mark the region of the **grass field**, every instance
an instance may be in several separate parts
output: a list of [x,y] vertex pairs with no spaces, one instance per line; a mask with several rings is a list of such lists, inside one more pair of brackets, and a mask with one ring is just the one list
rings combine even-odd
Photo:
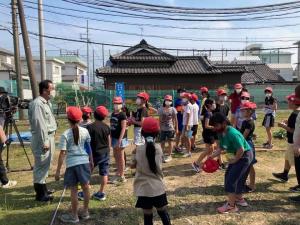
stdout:
[[[300,207],[288,201],[288,196],[294,195],[288,192],[288,188],[296,184],[295,174],[292,169],[290,182],[284,184],[272,179],[271,172],[282,171],[284,151],[286,144],[285,140],[274,140],[275,150],[265,151],[259,150],[257,154],[258,162],[256,166],[257,174],[257,191],[246,196],[250,204],[248,208],[240,210],[238,214],[222,215],[216,214],[216,207],[223,203],[225,199],[223,186],[224,172],[220,171],[213,174],[195,174],[191,169],[190,163],[197,157],[203,146],[199,144],[197,150],[190,159],[176,158],[171,162],[163,165],[169,203],[169,210],[173,225],[194,225],[198,224],[221,225],[300,225]],[[17,172],[9,173],[9,177],[18,181],[18,187],[8,190],[0,189],[0,225],[45,225],[49,224],[52,214],[57,204],[63,188],[62,181],[54,182],[55,158],[48,182],[50,187],[56,189],[55,200],[50,204],[35,203],[32,185],[32,172]],[[135,200],[132,190],[133,179],[130,171],[127,172],[128,182],[119,186],[109,185],[107,189],[108,200],[101,202],[92,200],[90,203],[92,219],[80,224],[93,225],[135,225],[142,224],[142,215],[140,211],[134,208]],[[29,168],[21,148],[13,146],[11,153],[12,157],[11,168]],[[258,137],[255,143],[258,148],[265,140],[265,130],[260,126],[263,115],[259,114],[256,133]],[[68,190],[59,211],[59,215],[69,209],[70,201]],[[289,111],[280,111],[276,117],[278,122],[288,117]],[[97,173],[94,173],[92,181],[92,191],[97,191]],[[66,123],[60,120],[58,136],[66,128]],[[20,123],[20,130],[28,130],[26,123]],[[155,216],[155,224],[161,224],[159,218]],[[55,225],[61,224],[57,218]],[[126,152],[131,152],[132,145]],[[31,149],[27,148],[29,154]]]

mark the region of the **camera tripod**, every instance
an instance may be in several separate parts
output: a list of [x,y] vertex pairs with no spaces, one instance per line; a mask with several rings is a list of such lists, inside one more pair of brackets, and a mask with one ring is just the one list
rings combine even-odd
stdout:
[[[17,126],[14,118],[13,117],[13,113],[9,112],[10,113],[6,113],[5,117],[4,128],[3,127],[6,137],[8,138],[6,143],[7,149],[6,167],[8,172],[12,172],[25,171],[33,170],[33,167],[31,163],[28,155],[26,151],[24,143],[21,137]],[[30,169],[11,170],[10,171],[9,163],[10,147],[12,140],[10,139],[11,137],[13,128],[14,128],[20,144],[25,154],[30,167]]]

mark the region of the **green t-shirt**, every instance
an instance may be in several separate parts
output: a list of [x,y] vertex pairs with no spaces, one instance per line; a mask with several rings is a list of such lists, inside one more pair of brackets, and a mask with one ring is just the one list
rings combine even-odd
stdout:
[[226,151],[227,153],[236,154],[237,151],[242,148],[245,150],[243,151],[247,151],[251,150],[251,148],[241,133],[237,130],[231,126],[227,126],[227,131],[225,135],[220,135],[219,138],[219,142],[220,148]]

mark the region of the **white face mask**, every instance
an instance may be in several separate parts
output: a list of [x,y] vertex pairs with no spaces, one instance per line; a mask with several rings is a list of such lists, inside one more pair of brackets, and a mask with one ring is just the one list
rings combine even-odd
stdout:
[[226,96],[221,96],[218,98],[222,101],[227,101],[228,97]]
[[269,93],[268,93],[264,95],[268,98],[269,98],[273,95]]
[[142,102],[140,98],[137,98],[136,100],[136,104],[139,105],[141,105]]
[[247,102],[249,102],[249,100],[244,100],[246,99],[242,100],[241,101],[242,105],[243,104]]
[[216,109],[216,104],[214,104],[216,103],[212,104],[211,109],[214,110]]
[[55,90],[51,90],[50,93],[50,97],[51,99],[55,98],[56,94],[56,91]]
[[182,100],[182,104],[185,105],[189,104],[188,103],[188,99],[184,98]]
[[241,93],[242,89],[235,89],[236,93],[239,94]]
[[165,101],[165,105],[168,106],[169,106],[173,103],[170,101]]
[[114,110],[116,111],[120,111],[122,109],[122,105],[120,104],[114,104]]

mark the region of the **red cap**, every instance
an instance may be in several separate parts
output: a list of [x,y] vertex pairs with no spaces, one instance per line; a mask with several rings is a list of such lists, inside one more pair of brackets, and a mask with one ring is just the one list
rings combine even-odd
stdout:
[[243,93],[242,91],[241,97],[251,98],[250,97],[250,93],[245,91]]
[[226,96],[227,94],[227,92],[223,89],[218,89],[217,91],[217,95],[220,96],[225,94]]
[[253,110],[257,108],[256,104],[252,102],[246,102],[241,105],[241,110],[244,109],[253,109]]
[[273,93],[273,91],[272,87],[266,87],[265,90],[265,92],[268,91],[272,93]]
[[95,111],[97,114],[103,117],[109,116],[108,115],[109,113],[106,107],[104,106],[98,106]]
[[219,168],[219,163],[215,160],[210,158],[208,159],[203,163],[202,168],[205,172],[210,173],[212,173],[218,170]]
[[173,101],[173,99],[171,95],[166,95],[164,98],[164,100]]
[[79,121],[77,122],[81,121],[82,117],[82,113],[83,114],[80,108],[79,107],[71,106],[69,107],[67,107],[67,118],[73,121]]
[[235,89],[242,89],[243,87],[241,83],[236,83],[234,86]]
[[92,113],[92,109],[90,107],[86,106],[81,109],[82,113]]
[[188,92],[184,92],[182,95],[183,98],[186,98],[191,99],[192,95],[189,93]]
[[286,97],[287,101],[292,102],[294,104],[295,104],[299,105],[300,103],[300,98],[296,98],[298,97],[294,94],[292,94]]
[[199,100],[198,99],[198,96],[194,93],[192,94],[191,95],[191,99],[195,101]]
[[157,133],[160,129],[158,120],[152,117],[146,117],[143,121],[142,126],[142,130],[146,133]]
[[142,92],[138,94],[137,97],[142,98],[146,101],[149,101],[150,96],[149,95],[149,94],[145,92]]
[[123,102],[122,97],[116,96],[118,97],[114,97],[113,99],[113,103],[116,104],[122,104]]
[[208,88],[204,86],[205,87],[201,87],[200,90],[202,93],[207,93],[208,92]]

